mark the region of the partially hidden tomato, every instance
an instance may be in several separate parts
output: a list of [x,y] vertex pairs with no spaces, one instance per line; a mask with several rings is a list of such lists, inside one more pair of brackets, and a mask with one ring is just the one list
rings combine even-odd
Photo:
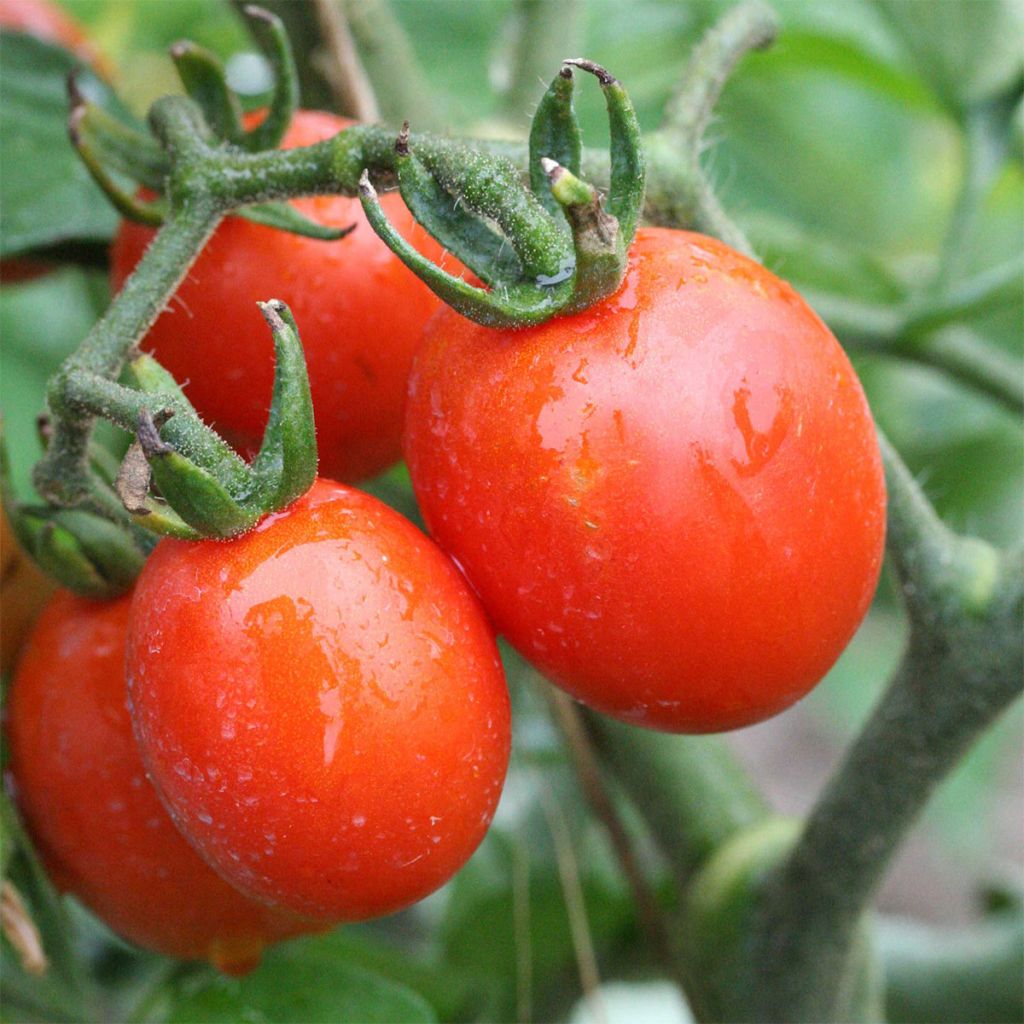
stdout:
[[502,788],[511,743],[508,695],[491,626],[464,580],[444,554],[412,524],[372,497],[338,483],[322,481],[288,510],[270,516],[252,532],[231,542],[160,542],[137,583],[129,632],[127,670],[136,730],[147,766],[178,826],[211,865],[243,892],[274,906],[327,920],[357,920],[390,913],[418,900],[445,882],[473,852],[488,827]]
[[675,231],[644,228],[633,245],[625,281],[616,294],[582,313],[520,331],[486,329],[447,311],[432,322],[413,368],[404,445],[414,488],[431,534],[462,566],[499,630],[527,658],[579,700],[626,721],[670,731],[705,732],[738,727],[773,715],[805,694],[835,662],[867,610],[878,580],[884,540],[885,486],[875,430],[859,381],[835,338],[792,288],[759,265],[711,238]]
[[11,672],[35,620],[53,593],[54,586],[33,563],[18,545],[5,514],[0,510],[0,620],[2,627],[0,638],[0,670],[5,675]]
[[0,5],[0,27],[32,35],[47,42],[58,44],[92,65],[106,77],[110,75],[110,67],[89,39],[83,27],[58,4],[47,0],[1,0]]
[[15,796],[47,869],[60,889],[74,894],[121,936],[146,948],[184,959],[208,959],[227,973],[239,974],[257,965],[264,944],[323,927],[277,912],[246,898],[213,873],[177,831],[145,774],[128,711],[124,659],[130,597],[104,602],[87,601],[60,590],[45,609],[29,641],[11,689],[7,725]]
[[[352,482],[379,473],[400,457],[402,411],[409,368],[424,325],[441,303],[398,259],[372,231],[356,198],[324,196],[296,201],[294,205],[311,219],[337,228],[356,223],[353,233],[334,243],[310,239],[229,217],[214,233],[168,307],[142,342],[185,387],[186,393],[201,415],[244,453],[256,451],[266,421],[272,393],[273,343],[255,303],[275,297],[287,303],[296,318],[306,356],[316,419],[321,475]],[[153,235],[152,230],[127,221],[120,227],[112,250],[112,285],[118,290],[142,256]],[[329,138],[352,123],[329,114],[300,110],[283,141],[284,149],[304,146]],[[415,222],[397,193],[382,196],[383,205],[396,228],[431,259],[444,261],[444,252]]]

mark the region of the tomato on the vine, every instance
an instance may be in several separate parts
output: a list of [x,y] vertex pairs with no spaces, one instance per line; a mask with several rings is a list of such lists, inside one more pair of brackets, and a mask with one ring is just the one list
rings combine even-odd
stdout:
[[[352,482],[372,476],[399,459],[403,401],[411,361],[426,321],[441,304],[372,231],[356,198],[319,195],[293,204],[310,219],[338,228],[356,223],[355,231],[338,241],[327,242],[294,235],[234,217],[219,225],[166,309],[142,342],[185,387],[186,394],[200,414],[246,455],[257,450],[271,402],[274,348],[255,304],[274,296],[288,304],[298,324],[306,356],[317,427],[321,475]],[[142,256],[155,232],[139,224],[124,222],[119,230],[112,249],[112,285],[118,290]],[[331,137],[352,123],[325,112],[298,111],[282,143],[284,149],[305,146]],[[390,219],[428,258],[444,260],[443,250],[415,222],[397,192],[381,197]]]
[[207,958],[226,973],[241,973],[255,966],[264,944],[323,927],[265,907],[243,896],[208,867],[177,831],[146,776],[128,712],[124,657],[130,597],[105,602],[87,601],[60,590],[45,609],[29,641],[12,686],[7,722],[15,796],[47,869],[60,889],[74,894],[116,932],[136,944],[177,958]]
[[414,365],[407,408],[405,452],[419,503],[432,536],[460,563],[499,630],[525,656],[581,701],[624,720],[671,731],[704,732],[738,727],[775,714],[805,694],[833,664],[865,614],[877,582],[883,550],[885,489],[876,434],[859,381],[834,336],[789,285],[714,239],[676,231],[646,228],[637,234],[624,283],[616,294],[584,312],[521,331],[485,329],[449,311],[434,318]]
[[253,532],[230,542],[162,541],[150,557],[135,588],[126,664],[137,737],[154,782],[179,827],[209,863],[240,890],[271,905],[318,918],[356,921],[409,906],[445,882],[473,852],[487,829],[501,792],[510,748],[509,702],[493,632],[476,598],[446,556],[419,530],[383,503],[342,484],[322,481],[288,510],[269,516]]

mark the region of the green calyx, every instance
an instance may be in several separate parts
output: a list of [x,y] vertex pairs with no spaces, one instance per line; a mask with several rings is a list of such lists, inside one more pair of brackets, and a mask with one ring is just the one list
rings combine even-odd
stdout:
[[[498,156],[462,151],[409,135],[407,124],[397,138],[394,157],[399,191],[417,221],[481,281],[482,287],[449,273],[420,254],[393,228],[383,211],[367,170],[360,179],[359,195],[373,229],[409,268],[457,312],[489,327],[523,327],[586,308],[617,290],[626,271],[627,255],[644,201],[644,165],[639,126],[628,96],[614,76],[590,61],[567,59],[539,105],[530,134],[529,175],[532,191],[524,186],[514,165]],[[607,210],[598,192],[578,177],[581,151],[580,131],[573,107],[574,66],[596,75],[605,95],[611,135],[611,171]]]
[[[158,103],[152,128],[164,145],[131,125],[127,125],[82,95],[72,75],[68,83],[70,106],[68,125],[69,137],[88,171],[118,212],[127,219],[155,227],[165,223],[169,210],[165,196],[143,201],[118,179],[125,176],[153,191],[165,191],[173,160],[168,160],[168,150],[174,151],[176,141],[214,155],[221,146],[252,153],[275,149],[280,143],[298,106],[297,69],[283,26],[278,17],[252,5],[244,9],[255,38],[276,72],[275,89],[265,118],[251,130],[244,129],[240,102],[228,84],[223,64],[214,54],[188,40],[175,43],[169,52],[195,113],[176,136],[173,130],[181,121],[181,104],[172,100],[177,115],[168,120],[166,103]],[[353,227],[333,228],[312,221],[286,202],[265,202],[235,209],[235,215],[269,227],[320,240],[333,241],[344,237]]]
[[250,530],[265,514],[286,506],[307,491],[315,479],[317,458],[312,402],[301,344],[295,322],[285,304],[272,299],[259,305],[275,339],[275,374],[271,410],[259,452],[249,465],[199,419],[172,377],[150,356],[140,354],[127,365],[125,376],[133,388],[114,385],[107,414],[126,425],[134,420],[135,439],[123,460],[115,483],[118,495],[136,525],[159,534],[188,539],[233,537]]
[[[138,530],[127,529],[94,512],[73,508],[67,509],[18,500],[11,484],[6,440],[0,434],[0,500],[18,543],[35,563],[62,586],[80,595],[95,598],[114,597],[128,590],[141,568],[146,555],[152,546],[151,540]],[[116,464],[106,450],[97,445],[90,445],[88,461],[99,486],[109,487]],[[49,431],[42,431],[44,444]]]

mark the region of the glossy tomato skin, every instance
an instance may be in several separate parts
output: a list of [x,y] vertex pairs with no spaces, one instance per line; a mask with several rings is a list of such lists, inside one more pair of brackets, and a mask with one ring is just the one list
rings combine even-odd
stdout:
[[476,849],[493,815],[506,771],[510,740],[508,695],[491,628],[477,600],[445,555],[414,526],[374,498],[340,484],[322,481],[287,511],[270,517],[246,537],[226,543],[161,542],[137,582],[126,663],[137,734],[155,783],[179,826],[211,865],[244,892],[281,908],[325,919],[350,921],[386,914],[413,903],[444,883]]
[[[295,201],[295,206],[313,220],[333,226],[358,225],[350,235],[334,243],[304,238],[230,217],[218,227],[169,305],[142,342],[180,382],[198,411],[244,454],[257,450],[272,399],[273,343],[255,303],[274,297],[288,303],[296,319],[306,355],[315,414],[322,475],[351,482],[372,476],[399,459],[403,403],[410,364],[425,323],[440,303],[372,231],[356,198],[325,196]],[[119,229],[112,250],[112,286],[119,290],[154,236],[151,229],[126,221]],[[331,137],[352,123],[323,112],[299,111],[284,140],[283,148],[305,146]],[[444,262],[444,252],[414,221],[397,193],[381,196],[385,210],[398,230],[432,260]]]
[[264,944],[323,927],[270,909],[243,896],[212,871],[179,834],[146,777],[128,713],[124,658],[130,597],[107,602],[88,601],[59,590],[44,611],[28,643],[12,687],[8,712],[11,771],[18,802],[45,864],[58,887],[75,895],[120,935],[141,946],[182,959],[208,959],[227,973],[241,973],[255,966]]
[[789,285],[714,239],[676,231],[643,229],[637,235],[624,284],[613,297],[578,315],[519,331],[488,331],[448,311],[434,319],[413,367],[404,446],[417,497],[431,534],[458,561],[477,590],[500,634],[572,695],[603,712],[641,725],[684,733],[735,728],[771,716],[804,695],[832,665],[867,611],[879,574],[884,538],[884,482],[875,432],[860,384],[835,338]]

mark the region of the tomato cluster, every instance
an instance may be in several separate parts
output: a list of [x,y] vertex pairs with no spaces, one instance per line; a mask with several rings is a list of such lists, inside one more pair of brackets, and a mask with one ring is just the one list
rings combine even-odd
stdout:
[[[97,606],[59,595],[44,614],[15,680],[10,713],[12,768],[21,807],[54,877],[128,938],[174,955],[206,957],[232,971],[250,966],[266,940],[400,910],[445,883],[477,847],[496,809],[510,753],[510,711],[494,630],[585,705],[640,725],[683,733],[727,730],[773,715],[804,695],[832,665],[863,617],[878,579],[884,535],[885,487],[870,413],[853,369],[828,329],[786,283],[714,239],[677,231],[641,229],[619,292],[583,312],[520,331],[480,328],[438,304],[369,230],[353,200],[321,198],[303,208],[324,223],[358,222],[358,231],[333,244],[300,239],[234,218],[223,223],[145,342],[186,386],[195,406],[243,450],[252,450],[264,425],[271,387],[270,343],[256,321],[255,300],[279,294],[294,310],[307,352],[324,476],[304,498],[228,543],[163,540],[149,558],[131,598]],[[384,504],[334,479],[359,479],[398,458],[404,399],[404,454],[432,541]],[[114,247],[114,283],[122,281],[146,248],[147,230],[125,224]],[[285,144],[302,145],[337,132],[345,123],[309,112],[298,117]],[[397,196],[390,215],[417,232]]]

